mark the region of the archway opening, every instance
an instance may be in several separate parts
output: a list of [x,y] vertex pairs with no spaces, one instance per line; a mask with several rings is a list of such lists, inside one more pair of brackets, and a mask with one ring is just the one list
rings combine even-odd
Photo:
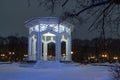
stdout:
[[45,32],[42,36],[42,40],[43,44],[42,48],[43,46],[42,54],[42,58],[44,61],[51,60],[55,60],[55,36],[56,38],[55,34],[48,32],[46,34]]
[[61,60],[64,61],[65,61],[66,57],[66,43],[67,42],[63,41],[61,43],[61,56],[62,56]]
[[52,42],[48,44],[48,60],[55,60],[55,43]]

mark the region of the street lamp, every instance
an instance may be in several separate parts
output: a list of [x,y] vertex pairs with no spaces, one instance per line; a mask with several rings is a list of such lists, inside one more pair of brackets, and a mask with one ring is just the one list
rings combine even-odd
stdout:
[[9,55],[11,55],[11,52],[9,52]]
[[24,53],[24,57],[27,57],[29,55],[25,54]]
[[114,60],[118,60],[118,57],[113,57]]
[[108,57],[107,54],[102,54],[103,59],[104,58],[107,58]]
[[14,57],[15,52],[8,52],[9,56],[9,61],[14,61],[15,57],[15,55]]
[[108,57],[108,56],[109,55],[105,54],[100,55],[102,56],[102,60],[103,62],[107,61]]
[[71,51],[71,54],[73,54],[73,51]]
[[1,57],[4,57],[5,55],[6,54],[1,54]]
[[15,53],[16,52],[12,52],[13,56]]

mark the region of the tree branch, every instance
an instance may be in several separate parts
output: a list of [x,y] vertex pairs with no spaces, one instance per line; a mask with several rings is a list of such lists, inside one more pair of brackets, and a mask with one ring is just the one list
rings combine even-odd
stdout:
[[66,0],[62,5],[63,8],[67,3],[69,0]]
[[93,27],[94,23],[95,25],[96,23],[103,13],[104,12],[111,6],[111,2],[98,16],[93,23],[89,28],[88,30],[89,30]]
[[107,1],[105,1],[100,3],[94,4],[91,5],[85,8],[74,14],[70,14],[69,16],[79,16],[79,14],[87,10],[88,9],[99,6],[105,4],[111,3],[111,0]]
[[54,8],[55,4],[54,0],[51,0],[52,4],[51,8],[52,10],[52,14],[54,12]]

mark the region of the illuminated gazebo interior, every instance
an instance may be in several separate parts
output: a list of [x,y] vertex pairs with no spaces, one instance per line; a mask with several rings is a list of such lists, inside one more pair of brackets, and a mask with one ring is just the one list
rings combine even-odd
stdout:
[[[58,18],[54,17],[37,17],[39,18],[34,18],[25,22],[25,26],[27,27],[29,31],[28,42],[28,60],[31,61],[46,61],[50,60],[61,61],[71,61],[71,37],[72,25],[68,23],[64,22],[63,23],[59,23],[59,22]],[[66,45],[65,44],[66,51],[64,53],[60,53],[62,52],[61,44],[63,41]],[[51,55],[50,51],[51,47],[53,51],[54,50]],[[55,45],[52,45],[53,44]]]

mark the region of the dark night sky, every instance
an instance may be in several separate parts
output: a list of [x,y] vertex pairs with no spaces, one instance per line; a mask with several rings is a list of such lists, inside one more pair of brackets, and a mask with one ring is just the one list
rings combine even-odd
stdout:
[[12,35],[16,33],[20,34],[21,35],[25,35],[26,37],[27,33],[27,30],[24,25],[24,21],[30,18],[40,16],[47,15],[44,10],[43,12],[40,7],[35,6],[29,7],[27,5],[27,0],[0,0],[0,36],[5,36]]
[[[0,0],[0,36],[4,36],[5,37],[11,35],[15,35],[13,34],[17,33],[21,36],[27,36],[28,30],[27,32],[27,28],[24,25],[24,21],[26,21],[28,19],[35,17],[45,16],[49,16],[49,12],[46,10],[45,10],[42,8],[35,5],[36,4],[35,2],[31,4],[33,5],[29,7],[28,8],[27,1],[27,0]],[[98,33],[94,34],[95,33],[89,33],[86,26],[82,25],[80,25],[76,27],[72,34],[73,36],[73,38],[88,39],[90,39],[96,36],[98,36]]]

